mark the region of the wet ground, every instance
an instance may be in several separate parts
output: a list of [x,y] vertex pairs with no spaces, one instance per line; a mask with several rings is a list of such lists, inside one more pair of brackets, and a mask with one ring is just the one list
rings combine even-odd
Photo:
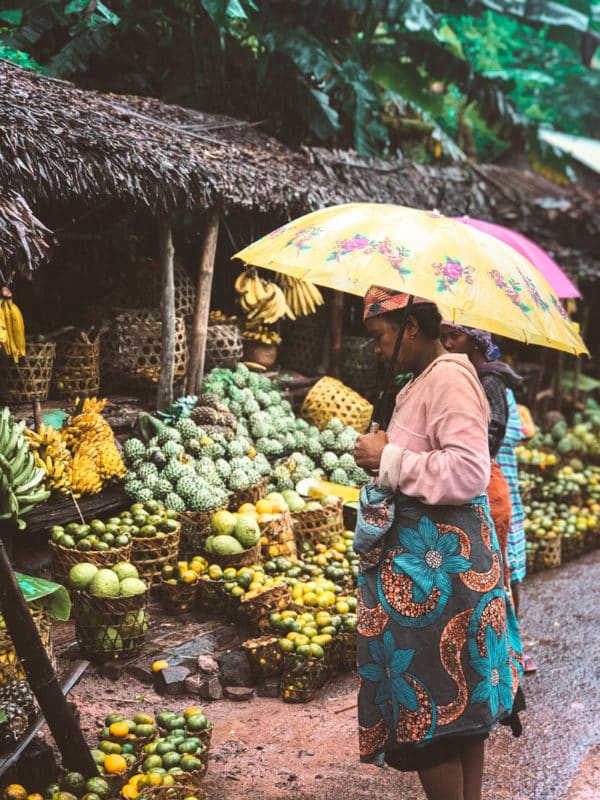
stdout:
[[[522,634],[526,648],[538,663],[538,672],[523,679],[529,710],[523,715],[524,733],[518,741],[503,727],[493,734],[487,743],[484,792],[485,800],[600,800],[600,550],[560,568],[528,577],[523,590]],[[219,701],[202,703],[215,726],[209,770],[205,782],[207,800],[372,800],[425,800],[416,777],[358,764],[356,742],[355,675],[349,673],[328,684],[311,704],[293,706],[278,699],[255,697],[248,702]],[[101,676],[92,667],[70,695],[79,704],[84,730],[91,742],[103,716],[109,711],[181,709],[191,701],[191,697],[161,698],[127,674],[115,682]]]

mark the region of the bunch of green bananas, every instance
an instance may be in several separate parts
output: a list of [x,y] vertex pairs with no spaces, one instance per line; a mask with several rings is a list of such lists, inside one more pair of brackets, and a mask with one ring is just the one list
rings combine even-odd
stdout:
[[0,520],[13,520],[19,529],[26,528],[26,523],[21,517],[39,503],[45,501],[50,495],[49,491],[40,486],[45,476],[45,470],[35,464],[34,457],[24,433],[25,421],[16,422],[5,406],[0,412]]

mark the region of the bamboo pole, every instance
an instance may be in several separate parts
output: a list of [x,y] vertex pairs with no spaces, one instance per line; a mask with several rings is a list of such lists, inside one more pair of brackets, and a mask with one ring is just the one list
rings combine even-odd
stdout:
[[330,353],[329,372],[332,376],[340,378],[341,370],[341,366],[343,339],[344,293],[339,291],[332,292],[331,304],[330,327]]
[[219,232],[219,211],[214,207],[208,211],[203,241],[196,293],[196,303],[192,331],[186,386],[186,394],[191,395],[198,393],[204,375],[205,355],[214,266]]
[[20,659],[32,690],[43,713],[67,769],[80,772],[87,778],[99,775],[87,744],[62,691],[57,677],[42,642],[22,592],[18,585],[3,543],[0,538],[0,608],[16,652]]
[[159,247],[162,291],[161,296],[162,339],[160,372],[157,397],[157,409],[167,409],[173,401],[174,358],[175,338],[175,299],[174,276],[174,251],[171,222],[168,214],[162,214],[159,221]]

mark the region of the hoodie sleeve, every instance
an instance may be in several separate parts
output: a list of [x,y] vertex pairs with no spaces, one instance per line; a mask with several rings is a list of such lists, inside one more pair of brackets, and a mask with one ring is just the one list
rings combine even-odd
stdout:
[[479,380],[465,368],[444,367],[433,371],[425,399],[427,416],[426,434],[434,449],[419,453],[390,443],[383,450],[377,483],[431,505],[460,505],[485,492],[490,478],[490,461],[488,447],[488,407]]

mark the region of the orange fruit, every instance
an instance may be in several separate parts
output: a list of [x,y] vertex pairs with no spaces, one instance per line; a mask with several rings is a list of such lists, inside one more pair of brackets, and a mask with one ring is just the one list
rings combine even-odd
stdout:
[[126,759],[121,754],[108,754],[104,762],[104,768],[108,774],[121,774],[126,771],[128,764]]
[[163,659],[158,659],[152,663],[152,667],[151,667],[153,672],[158,672],[169,667],[169,665],[167,661]]
[[266,499],[261,499],[257,501],[255,508],[259,515],[266,514],[271,514],[275,513],[273,509],[274,505],[272,502]]
[[109,732],[111,736],[118,738],[122,738],[126,737],[129,733],[129,724],[125,721],[118,721],[112,723],[109,727]]
[[184,710],[183,715],[186,720],[193,715],[198,714],[204,713],[203,709],[199,707],[195,706],[190,706]]
[[35,793],[31,793],[27,796],[27,800],[44,800],[44,799],[43,795],[37,792],[33,792]]
[[196,572],[192,569],[188,569],[180,574],[180,580],[185,583],[192,583],[197,580],[198,576]]
[[242,514],[257,514],[257,509],[254,504],[249,502],[244,503],[238,508],[237,513]]
[[7,800],[27,800],[27,791],[23,785],[14,783],[9,785],[5,788],[3,797]]
[[126,798],[126,800],[136,800],[139,796],[139,791],[135,785],[128,783],[121,788],[121,794],[123,798]]

